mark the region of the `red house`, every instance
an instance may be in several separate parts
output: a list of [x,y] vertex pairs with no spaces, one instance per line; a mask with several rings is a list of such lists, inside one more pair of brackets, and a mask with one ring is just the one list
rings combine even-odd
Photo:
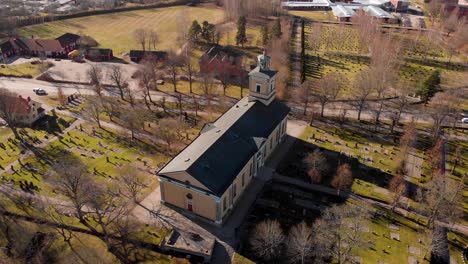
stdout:
[[80,40],[81,36],[74,34],[70,33],[66,33],[56,39],[60,44],[64,50],[67,54],[77,48],[80,43]]
[[229,74],[229,78],[237,77],[241,77],[244,70],[242,67],[242,55],[228,48],[219,45],[215,45],[210,48],[200,57],[199,61],[200,73],[212,74],[218,77],[224,74]]

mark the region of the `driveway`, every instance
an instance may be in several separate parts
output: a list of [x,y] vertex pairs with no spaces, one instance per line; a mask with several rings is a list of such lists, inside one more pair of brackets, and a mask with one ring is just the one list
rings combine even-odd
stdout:
[[88,82],[87,71],[94,65],[98,66],[99,68],[103,70],[103,83],[107,84],[111,84],[113,83],[109,76],[112,71],[113,67],[118,67],[122,69],[123,77],[127,79],[130,84],[132,89],[136,89],[136,81],[130,78],[137,69],[138,69],[138,65],[133,63],[128,64],[108,62],[95,62],[87,61],[83,63],[79,63],[68,60],[64,60],[58,61],[48,60],[55,64],[55,66],[50,68],[47,72],[51,75],[51,77],[57,80],[63,80],[77,82]]

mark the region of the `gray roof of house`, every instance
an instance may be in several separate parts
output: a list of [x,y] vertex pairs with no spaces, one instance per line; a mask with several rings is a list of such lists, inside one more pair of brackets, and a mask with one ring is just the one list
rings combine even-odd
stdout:
[[249,76],[253,75],[262,77],[263,78],[270,78],[274,76],[275,76],[278,71],[270,70],[261,70],[260,66],[258,66],[252,70],[249,74]]
[[163,168],[159,171],[158,175],[169,177],[171,172],[176,172],[185,171],[206,187],[208,192],[220,197],[232,183],[235,178],[272,132],[287,115],[290,111],[289,107],[281,102],[276,100],[267,106],[260,102],[253,101],[249,102],[246,96],[225,113],[217,120],[214,123],[205,125],[198,137],[175,157]]

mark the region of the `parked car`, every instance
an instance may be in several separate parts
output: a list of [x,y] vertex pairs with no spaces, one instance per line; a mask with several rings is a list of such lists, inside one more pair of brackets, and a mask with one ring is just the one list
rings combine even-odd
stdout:
[[468,118],[462,118],[461,122],[462,121],[464,123],[468,123]]
[[38,88],[33,89],[33,91],[38,95],[47,95],[47,93],[44,89]]

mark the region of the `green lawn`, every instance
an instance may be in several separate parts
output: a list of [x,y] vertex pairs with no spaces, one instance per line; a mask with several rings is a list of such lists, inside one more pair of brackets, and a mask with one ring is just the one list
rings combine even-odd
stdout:
[[[362,258],[362,264],[373,264],[381,262],[386,263],[408,263],[408,258],[413,257],[421,263],[430,263],[422,259],[425,249],[423,245],[419,243],[418,238],[424,240],[422,235],[417,231],[421,230],[419,225],[401,216],[395,214],[389,211],[382,211],[379,209],[381,216],[375,216],[372,219],[362,223],[364,235],[364,240],[369,242],[371,246],[367,246],[356,248],[352,251],[353,256],[358,256]],[[414,251],[410,254],[409,247],[416,248],[419,250],[419,255]],[[392,233],[399,236],[399,240],[390,238]],[[361,206],[366,206],[357,201],[352,201]],[[391,224],[398,226],[396,230]],[[372,206],[370,209],[375,210]]]
[[30,62],[26,62],[28,63],[24,63],[15,65],[0,65],[0,75],[24,76],[29,76],[34,77],[40,74],[40,69],[41,65],[39,64],[31,64]]
[[133,39],[133,31],[139,28],[152,29],[158,34],[159,42],[156,48],[160,50],[177,50],[179,47],[176,41],[180,27],[180,22],[182,18],[186,19],[190,24],[195,18],[200,23],[205,20],[216,24],[224,20],[224,13],[222,9],[213,5],[202,5],[197,7],[177,6],[164,8],[132,11],[112,14],[98,15],[52,22],[21,28],[19,33],[24,36],[29,36],[33,35],[37,38],[55,38],[67,32],[74,33],[80,33],[88,35],[97,40],[101,47],[109,48],[113,49],[114,55],[120,57],[124,53],[128,53],[130,49],[141,49],[140,45]]
[[[56,159],[65,153],[71,153],[75,156],[80,158],[83,163],[87,166],[90,173],[94,173],[94,169],[96,169],[96,180],[103,183],[115,180],[118,176],[121,167],[131,164],[143,170],[153,184],[155,178],[151,176],[161,165],[171,158],[158,152],[163,147],[155,148],[147,145],[139,141],[130,141],[128,136],[114,131],[97,129],[95,125],[96,137],[92,133],[92,126],[88,124],[82,126],[83,131],[78,127],[66,134],[59,140],[57,140],[47,146],[42,153],[52,159]],[[23,160],[23,163],[29,163],[39,170],[35,173],[22,169],[14,173],[4,173],[5,179],[14,179],[19,187],[18,181],[23,180],[31,181],[41,189],[40,193],[46,195],[54,195],[52,189],[42,180],[42,175],[49,170],[49,166],[41,159],[33,156]],[[158,185],[152,185],[144,193],[153,190]],[[147,162],[147,166],[144,165],[143,160]],[[110,157],[108,163],[106,157]]]

